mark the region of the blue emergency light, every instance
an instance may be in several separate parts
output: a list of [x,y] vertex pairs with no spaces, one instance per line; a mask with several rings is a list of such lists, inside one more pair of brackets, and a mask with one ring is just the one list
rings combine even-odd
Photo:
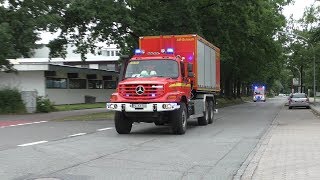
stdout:
[[141,49],[135,49],[135,53],[136,55],[140,55],[144,53],[143,52]]
[[168,54],[173,54],[174,52],[173,48],[168,48],[166,52]]

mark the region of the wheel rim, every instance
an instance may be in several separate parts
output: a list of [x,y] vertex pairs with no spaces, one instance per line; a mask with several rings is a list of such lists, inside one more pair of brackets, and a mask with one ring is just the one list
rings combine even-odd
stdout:
[[187,122],[186,117],[186,113],[183,109],[182,114],[182,125],[185,130],[186,127],[186,120]]

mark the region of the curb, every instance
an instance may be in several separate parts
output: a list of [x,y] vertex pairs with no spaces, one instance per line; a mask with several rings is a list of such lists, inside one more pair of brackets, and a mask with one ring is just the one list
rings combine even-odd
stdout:
[[320,115],[320,110],[317,109],[317,107],[316,109],[314,105],[310,105],[311,110],[317,115]]
[[251,180],[254,174],[254,173],[258,166],[260,160],[265,150],[266,149],[272,134],[271,132],[273,128],[277,126],[278,125],[275,121],[280,112],[283,110],[284,106],[283,106],[279,112],[275,115],[272,121],[270,126],[265,130],[264,134],[260,139],[255,147],[250,153],[247,157],[243,164],[240,167],[236,174],[234,175],[233,180]]

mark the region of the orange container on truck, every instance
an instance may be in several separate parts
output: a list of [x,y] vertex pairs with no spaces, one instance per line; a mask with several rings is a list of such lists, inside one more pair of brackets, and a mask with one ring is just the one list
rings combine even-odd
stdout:
[[111,95],[110,101],[106,106],[108,110],[115,111],[115,128],[119,134],[125,134],[130,133],[133,122],[142,122],[153,123],[156,125],[162,125],[169,124],[174,134],[185,134],[188,120],[197,118],[199,125],[206,125],[215,122],[214,118],[216,95],[220,90],[220,49],[207,41],[198,35],[189,34],[191,35],[175,35],[153,36],[139,37],[139,49],[135,49],[135,54],[125,65],[122,78],[118,84],[116,92]]

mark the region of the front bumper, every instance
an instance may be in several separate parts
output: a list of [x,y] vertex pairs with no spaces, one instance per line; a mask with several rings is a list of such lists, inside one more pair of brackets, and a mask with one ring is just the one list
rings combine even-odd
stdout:
[[256,97],[257,96],[253,97],[253,101],[265,101],[266,100],[264,96],[258,96]]
[[142,104],[136,103],[107,103],[106,105],[106,109],[109,110],[115,111],[134,112],[161,112],[172,111],[180,108],[180,104],[179,106],[178,103],[140,103]]

